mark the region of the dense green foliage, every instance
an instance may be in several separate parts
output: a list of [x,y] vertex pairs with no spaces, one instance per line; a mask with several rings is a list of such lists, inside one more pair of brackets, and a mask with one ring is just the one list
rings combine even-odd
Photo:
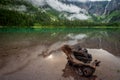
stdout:
[[110,22],[119,22],[120,20],[120,11],[115,11],[111,12],[108,16],[107,14],[106,19],[110,19],[109,23]]
[[[0,3],[0,17],[1,15],[0,20],[0,26],[33,26],[35,22],[36,23],[37,23],[45,25],[49,23],[50,23],[50,16],[48,15],[44,12],[43,13],[39,7],[39,11],[38,8],[34,6],[30,3],[25,1],[26,0],[1,0]],[[26,11],[18,11],[18,10],[13,7],[16,7],[16,5],[18,9],[20,6],[24,6],[23,5],[27,8]]]
[[[73,27],[88,26],[86,27],[91,26],[114,26],[112,25],[116,26],[120,26],[120,22],[119,24],[120,18],[120,11],[113,12],[109,15],[107,15],[107,16],[103,18],[101,17],[97,17],[93,15],[91,15],[93,20],[94,21],[84,20],[68,20],[64,18],[60,18],[58,17],[59,13],[59,12],[56,11],[52,9],[53,10],[47,10],[47,12],[46,12],[39,7],[37,7],[33,5],[29,2],[25,0],[0,0],[0,26],[26,26],[30,27],[31,25],[31,27],[35,25],[35,27],[37,23],[38,26],[62,26]],[[25,5],[23,6],[26,8],[25,11],[20,11],[16,9],[20,7],[21,6]],[[106,20],[109,20],[107,23]],[[104,21],[106,22],[103,22]]]
[[35,13],[35,23],[37,23],[43,25],[49,25],[51,22],[50,16],[44,12],[39,12],[41,11]]
[[0,9],[0,17],[1,15],[0,20],[0,25],[5,26],[32,26],[33,24],[32,16],[24,14],[25,13],[20,13],[16,11],[7,10],[3,9]]
[[98,16],[91,15],[94,22],[95,23],[107,26],[120,26],[120,11],[112,11],[110,14]]
[[36,12],[33,14],[21,13],[17,11],[2,9],[0,9],[0,13],[1,11],[0,16],[1,16],[0,19],[0,25],[3,26],[33,26],[35,22],[36,23],[44,25],[49,25],[51,22],[49,15],[48,15],[45,13],[40,11]]

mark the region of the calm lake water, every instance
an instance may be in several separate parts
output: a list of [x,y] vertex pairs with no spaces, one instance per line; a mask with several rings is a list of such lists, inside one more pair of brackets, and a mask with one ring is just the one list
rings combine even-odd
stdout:
[[[120,28],[56,28],[58,29],[52,28],[45,28],[43,29],[0,29],[0,80],[120,80],[120,32]],[[89,53],[91,53],[93,57],[93,59],[98,59],[102,62],[100,66],[97,69],[93,76],[88,78],[81,76],[76,73],[75,73],[74,69],[67,65],[67,60],[65,55],[60,49],[60,47],[65,44],[74,45],[79,45],[84,48],[88,49]],[[47,55],[47,57],[43,57],[43,55]],[[65,69],[65,71],[62,70]]]

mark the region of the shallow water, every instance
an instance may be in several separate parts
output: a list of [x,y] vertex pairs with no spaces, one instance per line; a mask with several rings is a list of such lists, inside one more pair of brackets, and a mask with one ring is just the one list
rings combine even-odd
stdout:
[[[0,42],[0,80],[120,80],[120,60],[119,56],[120,48],[120,42],[119,29],[89,29],[79,29],[75,30],[71,30],[67,31],[63,30],[57,31],[52,31],[48,30],[48,32],[41,32],[41,30],[35,30],[28,32],[1,32],[0,37],[1,37]],[[88,78],[82,76],[76,72],[75,68],[73,68],[68,65],[67,64],[67,60],[65,55],[60,49],[60,47],[65,44],[74,45],[80,45],[88,49],[89,53],[91,53],[93,57],[93,59],[97,59],[101,61],[100,68],[99,66],[94,74],[94,75]]]

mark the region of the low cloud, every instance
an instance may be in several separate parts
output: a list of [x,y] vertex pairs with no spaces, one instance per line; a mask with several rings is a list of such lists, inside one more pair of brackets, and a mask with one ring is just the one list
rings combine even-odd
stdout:
[[[46,4],[53,8],[54,9],[60,12],[68,12],[73,14],[69,16],[66,17],[71,20],[72,19],[80,19],[84,20],[89,18],[89,17],[85,15],[88,13],[86,10],[72,4],[65,4],[57,0],[32,0],[33,3],[40,6]],[[75,0],[78,1],[84,1],[82,2],[87,1],[89,0],[87,0]],[[72,1],[73,0],[71,0],[71,1]]]
[[[45,1],[47,2],[49,6],[50,6],[56,10],[61,12],[66,11],[64,12],[74,13],[71,15],[66,17],[70,20],[74,19],[78,19],[85,20],[89,18],[90,17],[86,16],[87,12],[85,9],[81,9],[81,8],[71,4],[69,5],[67,5],[58,1],[59,0],[49,0]],[[82,12],[82,13],[81,14],[81,12]]]
[[33,3],[34,5],[41,6],[46,4],[45,0],[27,0]]
[[[67,5],[57,0],[28,0],[30,1],[34,4],[39,6],[47,4],[54,9],[61,12],[62,11],[64,11],[72,13],[79,13],[80,11],[84,11],[82,12],[86,11],[82,9],[81,8],[71,4],[69,5]],[[81,0],[81,1],[82,1],[83,0]]]
[[91,17],[84,15],[86,14],[74,14],[68,17],[69,20],[79,19],[82,20],[86,20]]
[[62,3],[57,0],[46,0],[46,1],[48,4],[50,6],[56,10],[60,11],[64,11],[72,13],[79,13],[82,9],[76,6],[72,5],[73,4],[67,5]]

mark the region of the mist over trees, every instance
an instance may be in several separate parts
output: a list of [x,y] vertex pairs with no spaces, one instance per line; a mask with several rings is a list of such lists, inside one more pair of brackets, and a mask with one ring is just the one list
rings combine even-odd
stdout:
[[[5,27],[31,27],[35,25],[36,27],[36,23],[39,27],[39,25],[44,27],[45,26],[49,26],[47,27],[51,26],[55,27],[59,26],[72,27],[94,26],[120,26],[119,19],[119,15],[120,11],[111,13],[110,17],[109,15],[104,18],[108,19],[111,18],[111,21],[109,22],[101,22],[106,19],[100,18],[93,16],[92,17],[94,21],[88,20],[70,20],[63,18],[59,18],[57,14],[59,13],[55,11],[53,11],[45,12],[41,7],[37,7],[32,4],[29,2],[25,0],[0,0],[0,26]],[[113,19],[116,22],[112,22]],[[55,20],[53,17],[53,16],[56,18]],[[114,16],[112,19],[111,16]],[[51,15],[54,14],[56,15]],[[117,13],[117,17],[116,15]]]

